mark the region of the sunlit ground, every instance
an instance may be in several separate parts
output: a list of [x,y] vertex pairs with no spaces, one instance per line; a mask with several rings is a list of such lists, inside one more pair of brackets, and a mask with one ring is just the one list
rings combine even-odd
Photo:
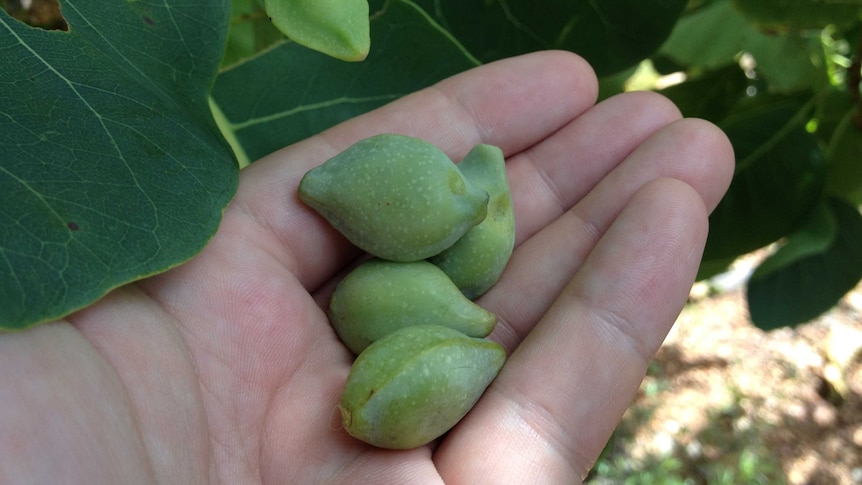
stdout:
[[[846,485],[862,483],[862,284],[845,296],[838,306],[817,320],[793,329],[764,332],[753,326],[748,318],[741,279],[737,278],[736,287],[714,294],[699,284],[692,293],[692,299],[666,340],[605,456],[597,465],[590,483],[663,484],[766,484]],[[741,275],[751,261],[740,260]]]

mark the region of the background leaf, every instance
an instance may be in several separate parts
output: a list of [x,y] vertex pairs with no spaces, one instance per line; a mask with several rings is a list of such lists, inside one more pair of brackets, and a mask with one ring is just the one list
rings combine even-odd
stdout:
[[688,14],[679,21],[660,50],[661,54],[683,65],[690,66],[697,66],[707,69],[716,69],[735,62],[735,57],[744,49],[747,38],[755,32],[744,16],[735,9],[728,0],[716,0]]
[[261,1],[255,0],[231,0],[231,17],[227,43],[222,61],[222,66],[229,66],[251,56],[284,39],[284,35],[274,26],[267,16]]
[[373,109],[399,97],[432,84],[448,76],[476,66],[478,62],[421,10],[409,1],[393,0],[374,15],[371,25],[372,48],[367,60],[357,64],[338,61],[288,41],[221,73],[211,95],[226,119],[223,128],[235,138],[249,161],[254,161],[280,148],[313,135],[340,122]]
[[840,197],[858,204],[862,204],[862,127],[856,121],[858,115],[855,110],[849,110],[845,115],[834,132],[827,154],[829,163],[827,178],[827,189],[830,194]]
[[828,203],[824,201],[815,208],[810,215],[797,230],[782,241],[778,249],[760,264],[756,269],[755,273],[758,277],[781,270],[810,256],[820,254],[828,250],[835,241],[837,230],[837,222],[832,214]]
[[683,65],[694,66],[708,70],[715,70],[731,64],[737,64],[739,55],[746,51],[756,61],[758,73],[767,79],[771,91],[788,92],[809,87],[819,80],[822,75],[820,67],[814,64],[812,53],[817,52],[819,31],[806,35],[783,35],[773,32],[766,33],[759,30],[728,0],[717,0],[682,18],[660,50],[661,54]]
[[531,0],[418,0],[419,4],[481,61],[486,62],[538,50],[553,49],[570,50],[584,57],[600,76],[611,74],[636,64],[656,50],[666,39],[686,4],[686,0],[625,0],[593,2],[560,0],[547,0],[538,4]]
[[820,65],[824,64],[821,56],[814,56],[818,46],[817,32],[813,33],[813,39],[803,35],[769,35],[754,31],[746,40],[746,47],[756,63],[758,73],[765,78],[773,92],[788,92],[799,91],[813,86],[821,80],[825,82],[825,76]]
[[232,154],[213,123],[207,102],[207,92],[221,58],[229,12],[229,1],[195,2],[101,2],[65,0],[62,10],[71,27],[69,33],[31,28],[0,12],[0,165],[0,328],[15,329],[54,319],[92,303],[113,288],[179,264],[200,250],[217,228],[224,207],[236,189],[237,171]]
[[733,0],[733,4],[750,19],[762,28],[771,30],[782,29],[794,30],[820,28],[829,24],[844,25],[851,23],[858,18],[859,2],[854,0],[833,0],[829,1],[817,0]]
[[[835,233],[829,245],[810,244],[812,240],[823,242],[823,237],[812,236],[817,232],[804,231],[797,236],[806,242],[799,242],[796,237],[789,238],[787,244],[762,264],[754,273],[749,281],[747,295],[752,321],[759,327],[766,330],[803,323],[819,315],[832,307],[862,279],[862,220],[862,216],[856,208],[836,199],[828,200],[828,208],[835,225]],[[783,259],[780,264],[771,264],[770,260]],[[807,247],[806,251],[797,251],[798,246]],[[791,257],[787,257],[790,252],[797,253]]]
[[737,169],[728,192],[710,217],[710,231],[704,255],[705,260],[722,259],[743,254],[764,246],[794,231],[819,202],[822,195],[826,168],[821,151],[813,136],[806,132],[800,121],[800,105],[793,103],[769,105],[740,114],[722,125],[734,148],[737,160]]
[[665,96],[672,100],[686,117],[696,117],[718,122],[724,119],[740,105],[746,96],[746,90],[752,83],[738,66],[731,64],[722,68],[705,72],[690,80],[659,91]]

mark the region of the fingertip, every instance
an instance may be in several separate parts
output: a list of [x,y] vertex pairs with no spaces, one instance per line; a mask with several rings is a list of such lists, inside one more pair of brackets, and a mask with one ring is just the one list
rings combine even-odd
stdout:
[[686,122],[693,133],[692,139],[694,144],[698,148],[709,165],[709,169],[703,175],[709,179],[710,194],[706,194],[705,200],[709,213],[713,210],[727,191],[729,187],[735,171],[735,153],[731,142],[727,135],[716,125],[706,120],[697,118],[686,118]]
[[688,168],[680,166],[679,170],[686,172],[686,176],[680,177],[700,193],[708,212],[712,212],[727,191],[732,180],[735,168],[735,158],[733,146],[725,133],[716,125],[706,120],[697,118],[684,118],[670,125],[666,131],[667,135],[685,143],[685,158],[691,164]]

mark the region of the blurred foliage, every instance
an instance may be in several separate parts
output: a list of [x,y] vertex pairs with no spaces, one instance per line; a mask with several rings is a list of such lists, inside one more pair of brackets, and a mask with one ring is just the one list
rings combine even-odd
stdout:
[[755,272],[749,284],[747,296],[752,320],[763,329],[801,324],[828,310],[862,279],[862,220],[857,209],[862,201],[862,117],[860,113],[860,56],[862,52],[861,1],[825,2],[810,0],[714,0],[691,3],[670,37],[652,61],[684,76],[682,83],[660,90],[679,105],[685,115],[705,118],[722,126],[733,143],[738,165],[730,191],[714,213],[700,277],[707,277],[724,269],[736,256],[767,246],[771,254]]

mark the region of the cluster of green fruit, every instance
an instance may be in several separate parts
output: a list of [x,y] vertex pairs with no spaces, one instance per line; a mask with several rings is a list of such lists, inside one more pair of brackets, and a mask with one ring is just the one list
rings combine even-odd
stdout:
[[344,428],[354,437],[381,448],[404,449],[425,445],[444,434],[472,408],[502,367],[506,354],[500,345],[485,338],[495,326],[497,317],[472,301],[496,283],[508,261],[514,245],[514,213],[501,149],[488,145],[476,145],[457,166],[440,149],[422,140],[401,135],[383,134],[362,140],[303,176],[299,189],[301,199],[325,218],[350,241],[373,256],[350,272],[335,288],[329,307],[330,322],[344,344],[357,354],[339,404]]

